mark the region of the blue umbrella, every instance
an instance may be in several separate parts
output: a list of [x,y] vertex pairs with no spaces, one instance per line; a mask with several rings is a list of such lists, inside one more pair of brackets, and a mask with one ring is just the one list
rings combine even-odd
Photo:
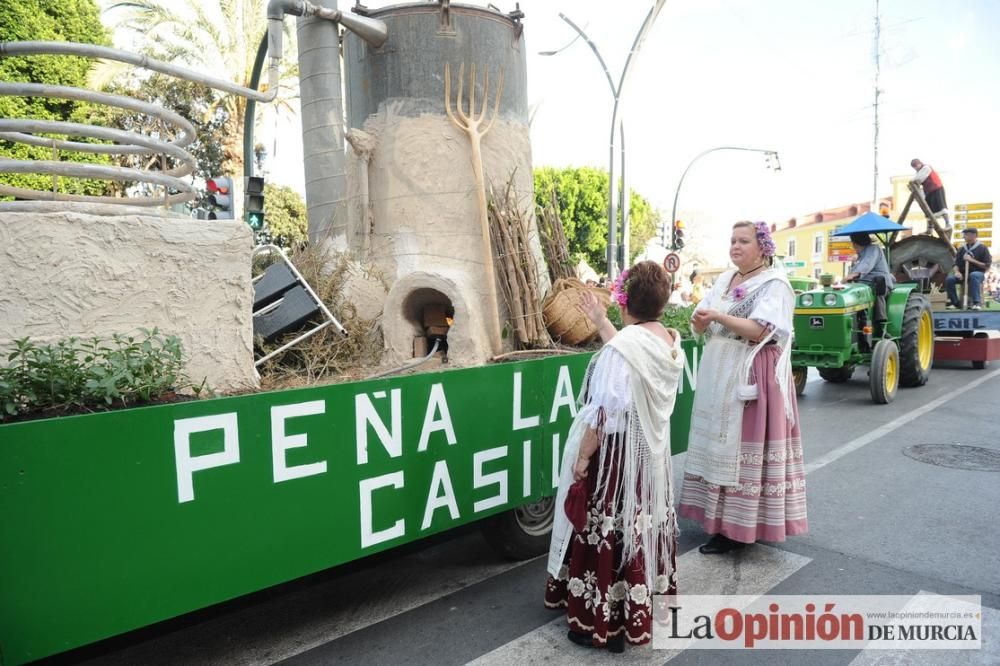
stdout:
[[907,228],[873,212],[867,212],[857,218],[852,222],[836,231],[832,236],[848,236],[855,233],[892,233],[906,230]]

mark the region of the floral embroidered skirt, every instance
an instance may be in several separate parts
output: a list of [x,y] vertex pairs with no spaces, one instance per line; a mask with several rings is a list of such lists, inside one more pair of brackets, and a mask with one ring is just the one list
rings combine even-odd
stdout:
[[[553,609],[566,608],[569,627],[574,632],[591,635],[594,647],[605,647],[608,640],[623,634],[629,643],[637,645],[648,643],[651,639],[652,623],[652,594],[676,594],[676,574],[657,576],[654,590],[649,590],[645,583],[644,560],[641,552],[625,566],[621,565],[624,528],[630,536],[645,525],[637,516],[626,525],[620,510],[616,511],[611,502],[599,503],[591,498],[588,507],[588,524],[583,531],[573,533],[562,568],[556,577],[548,576],[545,593],[545,606]],[[596,481],[598,454],[591,458],[588,492],[592,498]],[[676,539],[670,543],[671,570],[675,572]],[[609,483],[617,483],[616,475],[612,474]]]
[[779,353],[778,346],[772,345],[761,350],[754,360],[753,371],[760,389],[758,399],[747,403],[743,413],[740,458],[739,486],[722,487],[708,483],[701,477],[685,474],[678,513],[682,516],[698,521],[707,534],[722,534],[736,541],[750,544],[758,540],[780,542],[788,536],[804,534],[808,531],[806,504],[806,483],[798,418],[797,404],[792,404],[796,424],[790,425],[785,415],[784,400],[775,378],[775,368]]

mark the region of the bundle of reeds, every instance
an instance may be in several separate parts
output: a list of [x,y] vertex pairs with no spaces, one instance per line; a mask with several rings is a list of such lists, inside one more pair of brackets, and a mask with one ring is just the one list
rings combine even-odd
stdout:
[[574,267],[569,254],[568,245],[561,221],[556,190],[554,188],[550,193],[550,201],[544,206],[538,207],[536,215],[541,236],[543,253],[547,264],[551,283],[555,284],[558,279],[576,278]]
[[551,347],[551,341],[543,321],[537,264],[529,243],[529,226],[525,213],[519,205],[513,193],[513,177],[507,184],[504,191],[498,195],[491,185],[490,191],[489,212],[490,233],[497,270],[498,279],[508,307],[515,345],[520,349],[534,349]]

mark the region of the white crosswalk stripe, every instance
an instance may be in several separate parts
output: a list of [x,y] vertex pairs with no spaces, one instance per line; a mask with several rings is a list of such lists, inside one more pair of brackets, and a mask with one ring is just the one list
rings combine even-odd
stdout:
[[[762,595],[811,561],[808,557],[762,545],[758,545],[735,556],[705,556],[694,550],[687,552],[678,559],[679,585],[682,596],[685,590],[701,594],[734,595]],[[568,629],[564,610],[552,621],[484,655],[470,663],[476,666],[506,666],[512,663],[558,665],[606,663],[609,657],[606,651],[578,649],[568,643],[566,635]],[[616,655],[615,663],[640,664],[662,664],[679,653],[662,650],[654,650],[649,646],[637,647],[627,646],[624,655]]]
[[[1000,611],[983,606],[982,611],[982,647],[978,650],[863,650],[848,666],[981,666],[1000,664]],[[920,590],[919,595],[927,595],[932,593]]]

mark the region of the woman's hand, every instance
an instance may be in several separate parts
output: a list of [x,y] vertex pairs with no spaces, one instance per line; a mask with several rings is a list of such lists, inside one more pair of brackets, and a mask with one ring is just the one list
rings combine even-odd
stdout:
[[709,308],[695,310],[692,316],[692,326],[695,332],[699,334],[703,333],[712,322],[718,319],[719,311]]
[[588,290],[583,296],[582,301],[582,306],[586,315],[599,330],[603,322],[607,320],[607,315],[606,308],[602,305],[600,301],[593,292]]
[[584,458],[578,457],[573,468],[573,475],[574,481],[580,481],[588,476],[589,458]]

